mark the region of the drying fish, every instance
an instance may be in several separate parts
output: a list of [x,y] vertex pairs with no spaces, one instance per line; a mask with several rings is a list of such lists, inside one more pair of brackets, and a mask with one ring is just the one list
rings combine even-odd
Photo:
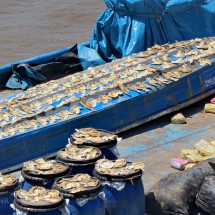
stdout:
[[48,123],[48,119],[45,117],[37,117],[37,121],[42,125],[46,125]]
[[181,51],[178,51],[176,55],[174,55],[174,57],[179,58],[184,58],[185,57],[185,53]]
[[112,98],[116,98],[121,95],[122,95],[122,91],[120,90],[115,90],[110,92],[109,91],[108,96]]
[[192,69],[188,67],[188,66],[184,64],[184,65],[177,70],[181,73],[189,73],[193,70]]
[[99,90],[90,90],[92,91],[88,93],[89,97],[91,95],[93,95],[99,92]]
[[28,123],[27,123],[30,128],[37,128],[38,127],[38,123],[37,120],[28,120]]
[[24,173],[25,172],[29,172],[40,175],[45,175],[59,173],[66,171],[68,168],[67,166],[61,163],[59,163],[54,160],[46,161],[43,159],[38,159],[34,161],[29,161],[24,163],[23,166]]
[[8,127],[6,128],[5,129],[5,133],[9,134],[11,136],[15,135],[16,131],[17,130],[13,127]]
[[144,164],[140,162],[134,163],[129,163],[123,159],[119,159],[119,160],[112,161],[105,159],[101,159],[97,161],[95,168],[96,171],[104,173],[110,175],[128,175],[134,173],[143,169],[144,165]]
[[207,65],[211,65],[211,63],[209,59],[205,58],[201,58],[200,57],[199,62],[201,66]]
[[[135,67],[134,68],[135,70],[140,71],[145,70],[145,65],[139,64]],[[128,71],[128,70],[127,69],[127,71]]]
[[21,124],[17,124],[15,127],[16,131],[23,132],[25,131],[25,125],[20,123]]
[[81,82],[81,78],[80,78],[76,76],[71,76],[70,78],[72,79],[70,81],[74,83],[78,83]]
[[147,72],[153,72],[151,73],[157,72],[158,69],[155,68],[147,65],[144,65],[145,70],[149,71]]
[[1,189],[12,186],[17,180],[13,175],[2,175],[1,171],[0,173],[0,187]]
[[154,80],[155,80],[163,84],[167,84],[169,81],[163,78],[162,76],[158,75],[156,76],[154,76]]
[[42,103],[52,104],[54,101],[55,100],[51,97],[47,97],[46,99],[45,97]]
[[62,201],[63,198],[58,190],[48,190],[44,189],[46,188],[33,186],[29,191],[21,189],[15,192],[16,196],[16,197],[20,199],[19,201],[21,201],[26,205],[34,203],[34,204],[36,203],[39,205],[45,205],[51,203],[57,203],[61,201]]
[[155,86],[160,83],[157,82],[157,81],[150,78],[146,78],[146,81],[150,84],[154,86]]
[[101,102],[106,103],[112,99],[110,96],[106,95],[100,95],[98,98]]
[[61,111],[59,112],[59,116],[63,118],[64,119],[68,119],[72,113],[66,110]]
[[9,120],[12,115],[7,112],[1,112],[0,115],[0,119],[2,119],[8,121],[9,121]]
[[148,55],[146,54],[147,53],[141,52],[137,54],[137,57],[142,58],[148,58]]
[[125,94],[129,95],[129,90],[122,84],[118,84],[119,89]]
[[193,55],[198,56],[199,54],[198,50],[190,50],[184,54],[187,56]]
[[196,48],[206,50],[208,49],[208,46],[205,44],[203,43],[205,42],[201,43],[197,45],[196,44]]
[[57,115],[52,115],[47,118],[50,124],[54,124],[56,121],[61,120],[61,117]]
[[114,164],[114,168],[121,168],[126,166],[127,162],[123,159],[120,159],[116,160]]
[[87,104],[88,104],[94,108],[97,104],[98,102],[96,99],[92,98],[91,98],[87,100]]
[[152,64],[157,65],[162,65],[163,61],[161,59],[157,58],[152,58]]
[[59,93],[53,95],[53,99],[56,101],[60,100],[66,96],[63,94],[57,94]]
[[19,107],[25,112],[31,114],[34,112],[31,108],[26,105],[22,104],[20,104]]
[[172,64],[180,64],[184,63],[184,60],[183,60],[179,58],[179,59],[171,61]]
[[80,101],[79,104],[80,104],[84,107],[90,110],[93,110],[93,107],[91,105],[84,101]]
[[66,191],[66,193],[70,193],[72,194],[77,193],[82,191],[86,191],[93,188],[94,187],[96,188],[100,183],[98,179],[93,178],[90,176],[86,174],[77,174],[77,175],[64,178],[61,179],[56,182],[56,187],[58,187]]
[[35,101],[31,103],[30,106],[32,108],[36,110],[40,109],[42,107],[42,103],[38,101]]
[[137,82],[136,85],[137,89],[147,91],[147,89],[151,89],[151,86],[149,86],[142,82]]
[[190,64],[194,64],[194,62],[199,60],[200,57],[198,56],[194,56],[194,55],[186,59],[186,62],[189,62]]
[[108,78],[102,78],[98,81],[101,81],[99,82],[103,84],[107,84],[112,80]]
[[172,62],[171,61],[171,60],[168,55],[169,54],[164,54],[161,58],[162,61],[168,63]]
[[78,115],[80,114],[81,108],[79,106],[75,105],[74,106],[70,108],[70,110],[73,114]]
[[162,76],[168,80],[177,81],[178,79],[178,78],[174,73],[168,72],[162,72]]
[[5,131],[0,131],[0,139],[1,139],[8,136],[8,133]]
[[[169,63],[163,62],[163,66],[162,64],[163,68],[170,68],[174,65],[171,63]],[[172,60],[172,62],[173,62],[173,61]]]
[[94,82],[89,82],[87,85],[87,87],[91,89],[92,90],[94,90],[98,88],[98,84]]
[[128,88],[134,91],[139,92],[139,91],[135,84],[128,84],[127,87]]
[[152,48],[148,48],[146,52],[144,53],[149,56],[149,55],[153,55],[156,54],[157,51],[156,50]]
[[65,90],[66,94],[70,95],[74,93],[75,92],[74,89],[69,88],[65,88],[67,89]]
[[207,50],[203,50],[205,51],[201,52],[201,57],[205,57],[215,54],[215,49],[210,48]]
[[72,145],[70,145],[64,149],[60,151],[59,151],[58,155],[64,158],[72,160],[87,160],[94,159],[101,155],[101,152],[96,148],[92,147],[88,147],[78,148],[79,147]]

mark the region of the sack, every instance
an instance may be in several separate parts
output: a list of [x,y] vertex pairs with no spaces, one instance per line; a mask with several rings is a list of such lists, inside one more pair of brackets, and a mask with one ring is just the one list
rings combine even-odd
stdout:
[[215,213],[215,176],[211,176],[207,177],[202,185],[200,190],[198,194],[197,195],[196,202],[195,202],[198,208],[205,212],[209,215],[214,215]]
[[215,158],[211,158],[198,164],[192,168],[186,171],[182,172],[174,173],[170,174],[162,179],[150,189],[146,196],[146,213],[152,215],[164,214],[185,215],[189,215],[191,210],[195,205],[195,199],[198,192],[205,178],[210,175],[214,174],[213,168],[209,165],[208,161],[215,162]]

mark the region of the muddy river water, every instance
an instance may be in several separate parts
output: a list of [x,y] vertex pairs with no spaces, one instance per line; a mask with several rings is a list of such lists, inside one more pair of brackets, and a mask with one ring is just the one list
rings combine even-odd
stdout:
[[0,47],[1,51],[0,60],[0,65],[24,59],[66,47],[74,44],[88,41],[91,36],[95,22],[105,7],[103,0],[59,0],[50,0],[46,1],[42,0],[12,0],[6,1],[0,0]]

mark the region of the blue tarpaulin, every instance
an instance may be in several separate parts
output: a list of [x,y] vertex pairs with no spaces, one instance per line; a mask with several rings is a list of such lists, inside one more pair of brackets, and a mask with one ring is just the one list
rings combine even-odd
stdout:
[[[198,38],[210,36],[215,36],[215,0],[104,0],[107,6],[107,8],[100,16],[95,26],[93,34],[90,41],[86,46],[89,50],[82,49],[83,45],[79,45],[79,55],[83,57],[81,61],[84,69],[90,66],[102,63],[102,60],[108,62],[114,59],[130,55],[137,52],[143,51],[155,44],[164,44],[170,42],[180,41],[194,38]],[[92,60],[92,55],[96,57],[91,65],[90,61]],[[98,56],[102,57],[97,62]],[[95,55],[95,51],[99,54]]]

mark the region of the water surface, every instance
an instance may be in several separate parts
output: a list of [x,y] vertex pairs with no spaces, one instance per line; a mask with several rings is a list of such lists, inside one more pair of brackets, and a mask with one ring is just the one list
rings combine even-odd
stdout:
[[0,46],[1,50],[0,61],[0,65],[24,59],[66,47],[78,43],[85,42],[89,40],[93,30],[93,27],[100,13],[104,10],[105,6],[103,0],[92,0],[88,1],[84,0],[46,0],[48,1],[40,0],[10,0],[6,1],[0,0]]

